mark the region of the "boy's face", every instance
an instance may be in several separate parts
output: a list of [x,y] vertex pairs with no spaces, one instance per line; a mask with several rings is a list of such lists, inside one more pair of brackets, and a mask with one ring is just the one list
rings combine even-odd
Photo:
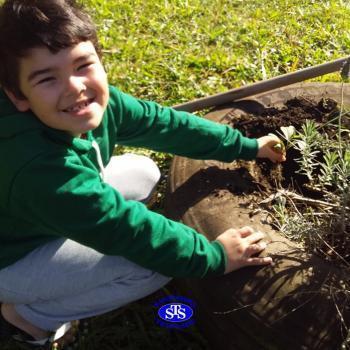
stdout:
[[8,93],[11,99],[20,111],[31,110],[43,123],[53,128],[66,131],[75,136],[97,127],[100,123],[109,98],[109,92],[106,74],[93,45],[90,41],[86,41],[53,54],[45,47],[34,48],[30,50],[28,55],[20,60],[19,71],[19,78],[20,88],[26,99],[19,99]]

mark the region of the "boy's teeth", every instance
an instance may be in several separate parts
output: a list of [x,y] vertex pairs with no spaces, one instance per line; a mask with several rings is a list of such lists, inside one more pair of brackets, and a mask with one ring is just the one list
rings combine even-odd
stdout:
[[85,107],[89,105],[89,101],[87,101],[85,102],[80,104],[73,107],[67,109],[68,112],[76,112]]

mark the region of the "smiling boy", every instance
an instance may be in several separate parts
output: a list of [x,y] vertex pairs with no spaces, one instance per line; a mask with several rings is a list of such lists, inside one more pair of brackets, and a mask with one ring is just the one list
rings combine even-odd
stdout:
[[30,109],[41,122],[52,128],[68,132],[77,136],[90,130],[97,128],[100,124],[109,99],[109,94],[106,74],[102,66],[93,44],[89,41],[79,42],[76,46],[63,49],[56,53],[52,53],[45,47],[32,48],[29,54],[21,59],[19,65],[19,88],[26,99],[18,98],[8,90],[8,94],[18,110],[24,112]]
[[70,322],[110,311],[153,292],[169,281],[170,277],[203,277],[231,272],[244,266],[270,264],[271,258],[253,257],[267,246],[261,241],[265,236],[249,228],[233,229],[220,233],[215,241],[211,242],[191,228],[149,210],[142,202],[147,202],[159,179],[159,170],[149,158],[134,155],[112,156],[116,144],[137,146],[199,159],[214,159],[229,162],[237,158],[248,159],[266,157],[273,161],[283,161],[283,156],[271,148],[279,141],[268,135],[257,140],[245,138],[236,130],[189,114],[162,107],[155,103],[136,99],[108,85],[106,74],[101,63],[95,28],[86,13],[72,0],[7,0],[0,9],[0,83],[3,89],[0,93],[0,154],[3,166],[0,175],[0,289],[1,313],[0,336],[10,336],[33,345],[50,347],[53,340],[50,334],[63,326],[69,329]]

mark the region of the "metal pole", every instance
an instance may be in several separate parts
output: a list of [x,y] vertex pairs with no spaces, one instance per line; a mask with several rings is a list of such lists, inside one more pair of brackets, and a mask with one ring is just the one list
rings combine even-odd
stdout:
[[349,65],[350,57],[345,57],[330,62],[306,68],[295,72],[289,73],[266,80],[254,83],[243,87],[232,89],[224,93],[221,93],[173,106],[174,109],[183,111],[192,112],[206,108],[220,105],[268,91],[299,82],[319,76],[342,70],[346,63]]

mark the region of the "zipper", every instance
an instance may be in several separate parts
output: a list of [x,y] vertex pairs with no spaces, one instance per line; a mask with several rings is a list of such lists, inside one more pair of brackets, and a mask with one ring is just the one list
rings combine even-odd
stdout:
[[95,150],[96,151],[97,161],[100,168],[100,175],[102,180],[104,180],[105,176],[105,170],[102,159],[100,149],[98,144],[94,139],[92,142],[92,146]]

